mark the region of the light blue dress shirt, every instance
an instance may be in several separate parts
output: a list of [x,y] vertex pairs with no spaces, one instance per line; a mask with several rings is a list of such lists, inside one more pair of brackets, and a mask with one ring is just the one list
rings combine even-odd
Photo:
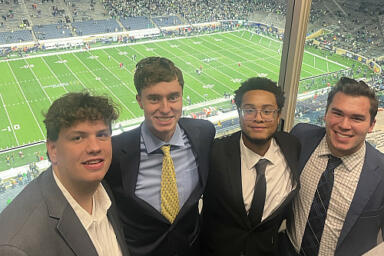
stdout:
[[171,156],[174,162],[179,198],[180,210],[197,185],[199,181],[198,167],[196,162],[196,158],[192,150],[191,145],[187,136],[183,129],[177,124],[175,132],[169,142],[165,142],[159,139],[152,134],[145,123],[144,121],[141,127],[140,150],[140,162],[138,175],[135,192],[135,195],[145,201],[161,213],[161,200],[160,189],[162,168],[163,154],[160,148],[164,145],[171,145]]

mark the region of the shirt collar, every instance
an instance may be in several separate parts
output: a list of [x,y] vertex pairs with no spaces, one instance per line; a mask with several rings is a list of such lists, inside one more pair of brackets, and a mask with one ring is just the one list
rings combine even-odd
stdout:
[[276,157],[275,157],[279,149],[279,148],[274,138],[271,138],[271,143],[269,148],[264,156],[261,156],[251,150],[247,147],[245,145],[242,136],[240,136],[240,147],[242,158],[244,162],[247,169],[252,169],[257,163],[261,158],[269,160],[269,164],[274,164]]
[[[364,142],[362,146],[358,151],[357,151],[349,155],[344,156],[340,158],[346,169],[350,172],[362,161],[364,161],[365,151],[366,153],[366,146]],[[329,157],[327,156],[331,154],[330,148],[329,150],[328,144],[326,140],[326,136],[324,136],[319,145],[319,157]]]
[[165,142],[161,140],[152,134],[152,133],[149,129],[145,121],[144,121],[141,127],[141,135],[146,149],[148,154],[149,154],[159,149],[161,146],[166,145],[170,145],[182,147],[184,146],[183,133],[178,123],[176,124],[176,128],[174,133],[169,142]]
[[86,210],[81,207],[64,186],[53,171],[53,175],[57,185],[70,205],[73,209],[83,225],[86,230],[91,226],[92,222],[99,222],[106,217],[108,209],[110,208],[111,204],[110,198],[101,183],[100,183],[95,192],[92,198],[93,204],[92,214],[89,214]]

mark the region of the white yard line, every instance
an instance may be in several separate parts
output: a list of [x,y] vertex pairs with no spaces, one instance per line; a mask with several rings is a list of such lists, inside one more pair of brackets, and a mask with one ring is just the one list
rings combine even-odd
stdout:
[[[109,70],[107,71],[111,74],[124,85],[127,89],[133,93],[133,95],[136,95],[135,91],[134,91],[122,80],[113,72],[106,66],[100,61],[97,58],[96,60],[105,68],[103,69]],[[112,55],[111,58],[113,58],[117,63],[121,63],[119,62],[118,62]],[[107,52],[106,53],[104,49],[103,51],[109,56],[110,56]],[[128,70],[125,66],[124,69]]]
[[29,66],[29,69],[33,75],[35,79],[38,83],[40,87],[44,93],[45,95],[48,99],[51,104],[52,102],[52,100],[51,99],[43,87],[43,86],[33,70],[30,66],[30,64],[26,61],[28,60],[24,59],[25,63]]
[[[177,58],[182,61],[184,61],[183,59],[173,54],[169,51],[163,47],[162,48],[159,44],[158,46],[159,48],[173,55]],[[200,96],[204,99],[205,97],[199,93],[190,86],[187,87],[192,90],[194,92]],[[202,84],[202,82],[194,77],[194,76],[189,74],[189,75],[192,79],[196,81],[200,84]],[[211,88],[209,89],[218,95],[223,96],[215,90]],[[218,83],[220,81],[218,81],[215,79]]]
[[0,98],[6,114],[10,125],[9,127],[11,128],[12,132],[17,143],[17,146],[20,146],[20,144],[14,130],[14,126],[11,120],[8,112],[4,101],[2,96],[0,93]]
[[43,131],[33,111],[30,105],[28,100],[25,95],[18,80],[17,79],[16,75],[15,75],[13,70],[9,63],[9,62],[7,63],[15,80],[16,81],[20,91],[21,92],[28,107],[31,112],[34,119],[43,137],[45,138],[44,132]]
[[[106,89],[113,95],[128,112],[132,114],[133,117],[136,117],[136,115],[125,105],[115,93],[109,88],[106,85],[102,80],[98,80],[101,82],[105,89]],[[84,67],[95,77],[95,80],[97,76],[98,77],[93,71],[88,68],[86,64],[75,54],[71,54],[74,56],[78,59],[79,63],[80,61]]]
[[[44,57],[41,57],[41,58],[46,66],[47,66],[53,76],[54,76],[58,83],[61,83],[61,81],[53,71],[49,64],[47,63]],[[62,86],[62,89],[63,87],[65,91],[68,92],[68,91],[65,86]]]
[[[68,63],[63,63],[65,66],[77,80],[82,86],[84,89],[88,89],[78,76],[77,76],[67,64]],[[64,60],[61,58],[62,57],[58,55],[58,57],[60,60]]]
[[[27,59],[32,58],[42,57],[46,56],[59,55],[71,53],[90,51],[99,50],[99,49],[116,48],[127,46],[138,45],[150,43],[155,43],[165,41],[169,41],[196,37],[209,36],[213,34],[210,34],[204,34],[202,35],[196,35],[185,37],[175,37],[171,38],[157,39],[132,43],[128,43],[115,45],[111,45],[95,47],[88,50],[89,49],[78,49],[67,51],[60,52],[56,52],[41,54],[33,55],[25,57],[22,57]],[[19,60],[22,58],[13,58],[15,59],[0,60],[0,64],[1,62],[5,62]],[[215,34],[219,34],[232,33],[235,31],[224,31],[223,32],[219,32],[213,33]]]
[[[307,53],[311,55],[327,61],[334,64],[338,65],[344,68],[349,68],[349,67],[334,61],[318,55],[308,51],[304,50],[305,53]],[[282,42],[275,39],[265,36],[261,34],[258,34],[252,31],[248,31],[253,34],[258,35],[261,37],[263,37],[276,42],[280,42],[280,43]]]

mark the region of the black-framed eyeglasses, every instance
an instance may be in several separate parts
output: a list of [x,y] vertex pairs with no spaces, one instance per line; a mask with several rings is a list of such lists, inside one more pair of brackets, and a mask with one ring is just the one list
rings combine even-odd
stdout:
[[273,121],[276,117],[277,113],[278,113],[279,109],[264,109],[258,110],[260,109],[246,108],[239,108],[239,111],[244,119],[245,120],[254,120],[259,112],[261,116],[261,117],[264,121],[269,122]]

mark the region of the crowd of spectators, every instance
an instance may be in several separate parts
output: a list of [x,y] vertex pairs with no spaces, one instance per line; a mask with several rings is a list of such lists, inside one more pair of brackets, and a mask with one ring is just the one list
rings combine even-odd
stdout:
[[[162,0],[139,0],[135,1],[117,0],[105,0],[101,2],[90,0],[84,2],[65,0],[45,0],[41,2],[25,2],[30,13],[25,13],[24,17],[34,17],[47,15],[56,20],[50,24],[70,24],[75,21],[83,21],[97,19],[90,14],[97,12],[100,5],[105,19],[115,18],[120,19],[131,17],[165,17],[175,15],[182,19],[184,24],[192,24],[222,20],[249,20],[257,13],[275,14],[278,18],[285,17],[287,10],[287,1],[283,0]],[[313,32],[320,28],[324,28],[329,32],[320,39],[326,43],[368,56],[376,56],[381,53],[384,42],[384,2],[377,0],[359,0],[355,1],[343,0],[313,0],[309,20],[311,24],[309,28],[309,33]],[[0,28],[22,10],[13,10],[18,7],[22,9],[20,4],[15,5],[12,1],[0,0],[0,6],[3,11]],[[25,25],[25,20],[18,22]],[[48,7],[48,11],[41,11]],[[86,13],[89,17],[83,17]],[[23,29],[27,28],[23,25]]]
[[259,3],[268,3],[269,1],[232,0],[183,0],[185,1],[167,0],[158,1],[150,0],[129,1],[121,0],[105,0],[104,5],[109,15],[115,18],[119,18],[143,16],[159,16],[178,15],[188,22],[193,24],[195,23],[210,22],[220,20],[227,20],[248,19],[249,15],[260,8]]

